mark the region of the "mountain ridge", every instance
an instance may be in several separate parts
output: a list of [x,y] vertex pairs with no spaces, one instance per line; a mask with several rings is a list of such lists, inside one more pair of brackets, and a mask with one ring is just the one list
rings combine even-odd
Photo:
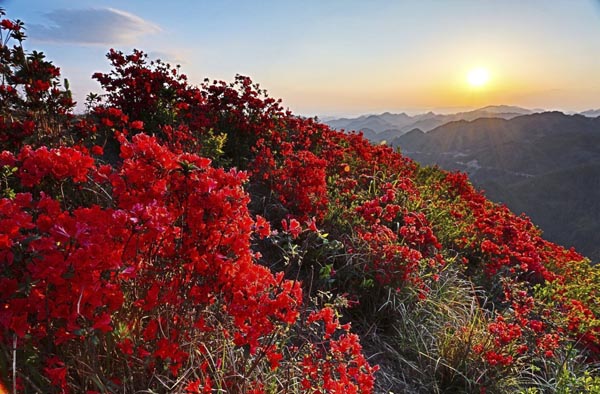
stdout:
[[437,114],[431,111],[421,114],[411,116],[404,112],[396,114],[390,112],[386,112],[379,114],[362,115],[354,118],[342,118],[330,120],[323,122],[336,129],[349,131],[353,130],[358,131],[372,130],[374,133],[367,133],[366,137],[374,142],[380,142],[397,137],[415,128],[419,128],[426,132],[451,121],[462,120],[473,120],[482,117],[512,118],[520,115],[532,113],[532,110],[514,106],[502,105],[492,105],[469,111],[460,112],[453,114]]
[[339,130],[363,132],[366,138],[376,143],[387,141],[400,136],[415,128],[428,132],[438,127],[450,122],[464,120],[472,121],[481,118],[494,118],[511,119],[519,116],[550,112],[559,112],[569,115],[579,115],[591,118],[600,117],[600,109],[591,109],[586,111],[571,113],[561,111],[538,109],[527,109],[520,106],[502,105],[490,105],[469,111],[463,111],[447,114],[438,114],[431,111],[410,116],[406,112],[394,113],[387,111],[380,114],[367,114],[354,117],[344,117],[340,118],[328,117],[323,122],[333,128]]

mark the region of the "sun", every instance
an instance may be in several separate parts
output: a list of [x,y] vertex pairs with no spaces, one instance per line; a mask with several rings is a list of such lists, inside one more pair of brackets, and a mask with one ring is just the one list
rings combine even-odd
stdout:
[[467,75],[467,80],[470,86],[475,87],[480,87],[484,86],[488,82],[490,77],[488,70],[484,68],[479,67],[470,70]]

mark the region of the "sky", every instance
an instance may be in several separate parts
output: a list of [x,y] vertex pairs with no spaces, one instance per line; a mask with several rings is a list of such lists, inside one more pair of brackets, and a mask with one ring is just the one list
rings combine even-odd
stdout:
[[[80,109],[88,92],[100,92],[99,84],[90,78],[94,72],[110,70],[105,54],[111,47],[129,53],[134,48],[143,50],[152,57],[179,64],[192,83],[200,83],[204,78],[232,81],[236,74],[248,75],[295,113],[308,116],[347,116],[388,111],[414,114],[431,110],[444,113],[500,104],[568,111],[581,111],[600,107],[600,0],[317,0],[177,0],[169,1],[143,0],[95,1],[0,0],[8,18],[24,20],[28,37],[24,49],[43,51],[68,79]],[[490,78],[480,86],[470,85],[468,75],[472,69],[483,69]]]

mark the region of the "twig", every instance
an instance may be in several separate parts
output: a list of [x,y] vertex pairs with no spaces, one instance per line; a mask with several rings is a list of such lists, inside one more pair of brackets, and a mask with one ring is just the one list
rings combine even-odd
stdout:
[[16,357],[17,343],[18,339],[16,334],[13,334],[13,347],[12,368],[12,381],[13,391],[12,389],[13,394],[17,394],[16,387]]

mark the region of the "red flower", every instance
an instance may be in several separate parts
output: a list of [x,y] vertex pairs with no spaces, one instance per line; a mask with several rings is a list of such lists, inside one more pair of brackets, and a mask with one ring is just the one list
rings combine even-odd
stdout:
[[27,321],[27,313],[22,313],[12,317],[9,328],[13,330],[18,337],[21,338],[26,334],[29,328],[29,325]]
[[284,358],[283,357],[281,353],[274,352],[270,352],[266,354],[270,365],[271,370],[276,370],[279,365],[280,361]]
[[197,379],[189,383],[185,388],[186,394],[195,394],[200,393],[201,380]]
[[0,23],[0,25],[3,29],[8,30],[19,30],[19,26],[13,22],[7,19],[3,19]]
[[133,342],[129,339],[128,338],[117,344],[118,347],[120,351],[124,354],[128,355],[132,355],[134,349]]
[[256,232],[262,240],[262,238],[264,238],[268,237],[271,233],[270,225],[268,221],[266,219],[259,215],[257,215],[256,218],[255,226],[254,227]]
[[537,320],[531,320],[529,323],[529,327],[534,331],[538,333],[543,331],[543,324],[541,321]]
[[46,361],[46,367],[44,368],[44,372],[54,386],[62,387],[63,391],[66,387],[67,369],[65,365],[61,360],[56,357],[52,357]]
[[141,121],[138,120],[131,122],[130,127],[134,130],[143,130],[144,126],[144,123]]
[[302,230],[300,223],[295,219],[293,219],[289,220],[289,224],[285,219],[281,221],[282,227],[285,232],[289,232],[292,236],[293,238],[297,238],[300,234]]
[[104,151],[102,147],[97,145],[94,145],[91,150],[92,154],[99,156],[103,155]]
[[306,221],[307,227],[308,225],[308,230],[315,232],[317,232],[319,231],[316,225],[316,221],[314,217]]

